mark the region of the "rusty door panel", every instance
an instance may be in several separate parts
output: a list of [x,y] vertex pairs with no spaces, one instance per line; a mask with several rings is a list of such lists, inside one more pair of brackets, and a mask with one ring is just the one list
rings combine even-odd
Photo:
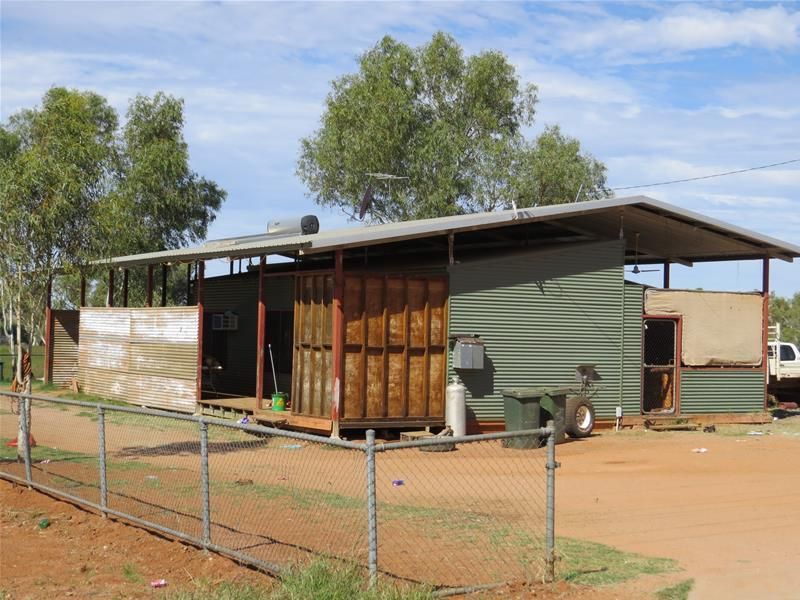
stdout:
[[294,352],[292,394],[292,413],[315,417],[330,418],[333,382],[332,364],[333,274],[315,274],[296,277],[296,290],[294,328]]
[[350,423],[381,421],[400,423],[414,418],[433,420],[442,417],[447,354],[447,310],[448,288],[446,277],[426,277],[382,276],[369,274],[345,276],[343,312],[345,321],[344,334],[344,396],[342,420]]

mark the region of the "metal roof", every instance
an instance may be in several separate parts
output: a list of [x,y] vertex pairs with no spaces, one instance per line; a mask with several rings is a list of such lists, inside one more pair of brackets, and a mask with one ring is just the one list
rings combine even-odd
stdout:
[[276,237],[265,234],[207,242],[197,247],[117,257],[96,262],[125,267],[158,263],[170,263],[219,258],[236,258],[298,251],[301,256],[328,252],[339,249],[353,248],[474,231],[502,228],[529,223],[546,222],[574,233],[604,239],[626,238],[629,251],[633,249],[637,232],[639,261],[667,260],[686,263],[716,260],[736,260],[772,257],[790,261],[795,257],[800,257],[800,247],[663,202],[644,196],[621,198],[484,213],[480,213],[368,226],[356,226],[314,234]]

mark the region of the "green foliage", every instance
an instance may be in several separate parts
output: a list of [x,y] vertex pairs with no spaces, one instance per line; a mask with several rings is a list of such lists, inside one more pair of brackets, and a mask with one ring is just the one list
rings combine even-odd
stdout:
[[[491,50],[467,57],[453,37],[440,32],[419,49],[410,47],[387,36],[359,59],[359,71],[333,81],[320,129],[302,142],[297,172],[318,204],[338,207],[353,215],[368,185],[374,193],[369,218],[380,223],[502,208],[571,202],[582,189],[581,199],[607,197],[604,165],[580,151],[580,142],[562,134],[558,127],[547,128],[535,141],[526,140],[521,129],[532,124],[538,95],[535,85],[521,85],[514,69],[503,54]],[[368,173],[384,173],[407,178],[389,181],[373,178]]]
[[657,600],[687,600],[694,585],[694,579],[687,579],[673,586],[667,587],[657,591],[655,595]]
[[769,307],[769,318],[770,324],[780,323],[781,327],[781,337],[782,341],[792,342],[800,346],[800,292],[795,293],[792,298],[785,298],[778,296],[773,292],[770,296]]
[[269,597],[272,600],[315,600],[321,598],[328,600],[430,600],[434,598],[432,591],[424,587],[396,587],[387,583],[368,590],[365,584],[366,572],[355,567],[336,566],[324,561],[318,561],[309,565],[292,569],[282,577],[281,585],[275,588]]
[[[39,107],[19,111],[0,127],[0,315],[8,334],[11,320],[28,325],[28,340],[34,337],[35,324],[29,316],[41,314],[48,279],[56,272],[67,273],[63,290],[77,290],[79,271],[91,279],[97,272],[86,266],[89,261],[106,256],[176,248],[203,239],[226,194],[216,184],[191,171],[187,144],[183,137],[183,101],[158,92],[152,98],[138,96],[131,101],[123,129],[114,109],[97,93],[54,87],[46,92]],[[134,295],[144,288],[143,276],[136,276],[130,284]],[[174,275],[177,281],[185,282],[185,275]],[[92,286],[98,294],[106,291],[100,286]]]
[[366,585],[366,573],[354,567],[339,566],[323,561],[317,561],[308,565],[292,569],[284,573],[280,581],[270,588],[232,582],[225,582],[213,585],[206,581],[197,581],[192,589],[166,592],[165,596],[166,600],[375,600],[431,600],[435,597],[428,588],[416,586],[398,586],[380,583],[374,588],[368,589]]
[[558,538],[556,548],[562,559],[560,566],[560,578],[570,582],[588,585],[607,585],[620,583],[640,576],[670,572],[679,570],[676,560],[651,557],[626,552],[601,544],[568,538]]
[[144,579],[138,571],[138,569],[135,564],[131,563],[127,563],[123,565],[123,575],[125,579],[129,582],[133,583],[138,584],[144,583]]

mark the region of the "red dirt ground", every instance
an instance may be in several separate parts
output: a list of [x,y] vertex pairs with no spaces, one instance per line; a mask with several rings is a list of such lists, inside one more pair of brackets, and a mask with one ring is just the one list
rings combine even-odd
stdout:
[[[138,528],[109,520],[23,487],[0,481],[0,588],[9,600],[71,597],[78,598],[150,598],[163,596],[163,591],[151,589],[150,580],[165,578],[170,590],[192,586],[193,579],[213,582],[232,580],[272,586],[272,580],[264,575],[240,566],[225,558],[168,540]],[[41,530],[37,523],[44,518],[50,519],[50,526]],[[128,578],[123,570],[128,565]]]
[[[585,592],[573,586],[561,586],[549,591],[523,589],[501,592],[507,597],[546,597],[639,598],[686,578],[696,579],[691,598],[797,598],[800,587],[800,518],[796,517],[800,500],[800,473],[795,464],[800,443],[800,416],[776,424],[749,428],[771,433],[764,436],[746,436],[748,428],[718,429],[718,433],[608,433],[558,446],[558,460],[563,464],[557,475],[557,535],[604,543],[627,551],[676,559],[685,570],[681,573],[643,578],[623,586]],[[163,577],[179,585],[204,577],[214,579],[226,576],[262,577],[217,556],[210,561],[199,552],[116,522],[107,531],[98,517],[32,492],[12,492],[5,482],[1,485],[3,509],[0,588],[19,598],[52,596],[55,590],[78,597],[113,597],[116,585],[122,597],[153,596],[146,583],[135,585],[126,581],[121,568],[133,561],[144,579]],[[474,493],[491,502],[502,489],[486,483],[493,456],[471,457],[472,451],[458,452],[454,460],[441,456],[432,460],[449,460],[455,482],[475,478]],[[87,421],[87,435],[76,435],[75,428],[43,428],[49,411],[40,411],[33,429],[65,449],[67,441],[92,449],[92,423]],[[420,489],[438,491],[421,480],[436,473],[420,471],[421,458],[418,453],[385,461],[393,471],[379,476],[379,488],[384,478],[415,473]],[[303,475],[309,481],[321,478],[332,464],[343,464],[336,451],[307,449],[318,458]],[[167,455],[140,457],[150,465],[192,465],[195,459],[178,451]],[[30,515],[43,509],[55,524],[40,533]],[[259,473],[255,460],[246,476],[257,480],[282,479],[279,473]],[[36,559],[22,576],[15,566],[20,551]],[[125,448],[131,443],[121,425],[110,444]],[[286,465],[300,461],[301,452],[283,451]],[[348,476],[333,481],[333,491],[346,492]],[[413,474],[401,493],[414,491]],[[65,415],[52,411],[54,422],[64,422]],[[9,429],[8,416],[0,420],[0,429]],[[447,492],[456,495],[471,486],[461,486]],[[236,463],[220,463],[220,468],[232,469]],[[691,452],[700,446],[709,449],[706,453]],[[155,471],[167,481],[167,471]],[[244,475],[230,470],[230,478]],[[507,466],[520,459],[505,459]]]
[[[164,538],[139,528],[101,517],[68,503],[8,482],[0,481],[0,591],[5,593],[4,600],[28,600],[60,598],[82,598],[147,599],[163,597],[166,593],[182,589],[194,589],[197,581],[216,583],[224,581],[272,587],[276,580],[214,554],[205,554],[200,550]],[[599,590],[560,582],[553,586],[503,588],[481,596],[481,598],[537,598],[552,600],[639,598],[642,587],[630,585]],[[167,589],[151,589],[149,581],[162,578],[168,581]],[[50,522],[49,528],[40,529],[37,523],[46,516]]]

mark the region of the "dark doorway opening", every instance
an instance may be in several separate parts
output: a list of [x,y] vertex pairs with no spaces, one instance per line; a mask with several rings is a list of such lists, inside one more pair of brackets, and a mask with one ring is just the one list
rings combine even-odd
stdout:
[[676,396],[677,320],[669,319],[654,319],[650,318],[643,321],[642,413],[666,413],[671,414],[675,412]]

